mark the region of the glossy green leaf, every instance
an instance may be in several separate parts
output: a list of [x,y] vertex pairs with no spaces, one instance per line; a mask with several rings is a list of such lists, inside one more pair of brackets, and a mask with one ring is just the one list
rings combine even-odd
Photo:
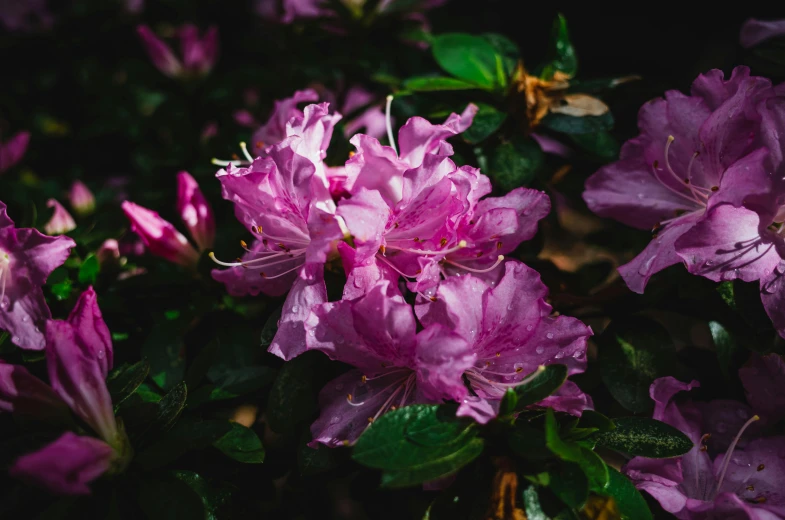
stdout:
[[693,444],[687,436],[679,430],[665,423],[654,419],[642,417],[625,417],[613,419],[615,427],[613,430],[596,434],[594,438],[599,445],[630,455],[651,458],[666,458],[680,456],[692,449]]
[[328,361],[321,353],[312,351],[303,354],[287,362],[281,367],[270,391],[267,409],[267,419],[270,426],[274,431],[284,433],[292,431],[296,425],[306,421],[312,417],[317,411],[316,397],[320,388],[317,378],[317,374],[324,371]]
[[731,368],[734,356],[739,350],[736,340],[726,328],[721,323],[714,321],[709,321],[708,325],[713,339],[717,355],[718,362],[724,378],[728,381],[734,374],[731,373]]
[[157,404],[157,410],[155,424],[157,429],[161,431],[166,431],[175,423],[185,407],[187,396],[187,388],[185,383],[180,383],[164,396]]
[[536,371],[525,378],[525,382],[514,387],[517,397],[517,403],[516,410],[522,410],[526,407],[539,402],[551,395],[558,390],[567,378],[567,367],[564,365],[553,364],[542,366]]
[[528,186],[534,179],[537,172],[544,165],[545,157],[539,145],[532,138],[522,138],[518,137],[509,142],[503,143],[496,147],[490,157],[489,166],[491,176],[494,186],[506,192],[522,186]]
[[571,139],[583,149],[603,160],[609,162],[617,159],[620,151],[620,146],[618,141],[607,131],[599,131],[588,133],[574,133],[570,135]]
[[587,134],[606,131],[611,129],[614,124],[614,119],[610,111],[600,116],[574,116],[558,113],[550,113],[542,119],[541,124],[545,127],[557,132],[568,134]]
[[588,498],[589,488],[587,477],[580,466],[571,462],[562,462],[558,468],[549,472],[549,481],[548,486],[559,499],[571,508],[580,509]]
[[231,425],[231,430],[212,444],[225,454],[233,459],[243,463],[252,463],[256,464],[264,462],[265,451],[261,441],[253,430],[237,423],[233,422]]
[[414,92],[427,92],[442,91],[465,90],[470,90],[479,88],[476,84],[467,82],[462,80],[450,77],[414,77],[406,80],[403,85],[404,89]]
[[232,424],[225,420],[210,420],[190,419],[186,416],[171,429],[157,439],[154,443],[142,450],[135,456],[134,463],[148,470],[161,467],[177,459],[188,452],[206,448],[216,442],[232,430]]
[[571,77],[577,73],[578,65],[575,50],[570,40],[565,17],[559,14],[554,22],[551,38],[551,47],[549,51],[549,59],[547,63],[543,68],[540,76],[549,81],[557,70]]
[[169,390],[182,380],[185,372],[185,351],[183,341],[183,324],[176,321],[160,321],[154,324],[141,350],[143,357],[147,359],[150,365],[150,376],[156,384],[165,390]]
[[601,495],[613,497],[620,514],[621,514],[621,520],[653,520],[652,514],[644,498],[631,481],[626,477],[613,468],[608,468],[609,472],[609,477],[607,485],[603,486],[592,486],[591,491]]
[[501,34],[495,33],[485,33],[480,35],[492,45],[501,59],[505,81],[509,79],[514,72],[520,58],[520,51],[517,45],[508,38]]
[[78,279],[81,284],[92,285],[96,282],[100,269],[100,265],[96,256],[91,254],[85,258],[80,267],[78,273]]
[[173,476],[185,483],[201,498],[205,511],[205,520],[218,520],[220,517],[218,513],[220,507],[229,500],[230,492],[225,486],[217,489],[209,484],[205,478],[195,472],[178,470],[171,472]]
[[433,405],[413,405],[389,412],[381,416],[361,435],[354,447],[353,458],[363,465],[384,470],[382,485],[393,487],[413,485],[442,477],[453,473],[476,458],[482,451],[484,443],[482,439],[477,438],[477,429],[475,423],[455,417],[455,408]]
[[559,435],[558,425],[552,409],[548,409],[546,415],[546,429],[545,434],[547,447],[562,460],[569,462],[573,462],[579,465],[583,471],[592,487],[603,487],[608,481],[608,468],[600,457],[592,451],[576,443],[562,440]]
[[499,111],[493,106],[483,103],[474,103],[478,106],[478,111],[474,118],[472,125],[462,134],[463,139],[470,144],[475,144],[484,140],[498,130],[507,118],[507,114]]
[[486,40],[480,37],[467,34],[451,33],[435,37],[432,46],[433,55],[437,63],[448,73],[458,78],[475,84],[483,88],[490,89],[494,88],[498,84],[497,61],[501,59],[492,45]]
[[627,317],[611,323],[598,339],[600,345],[598,359],[603,381],[614,398],[627,409],[635,413],[647,413],[653,408],[653,402],[649,396],[649,389],[654,380],[672,373],[677,364],[674,344],[668,332],[658,323],[644,317]]
[[149,364],[145,359],[132,365],[124,365],[114,370],[108,375],[107,382],[107,387],[112,398],[112,402],[116,406],[132,395],[136,390],[145,380],[149,372],[150,368]]

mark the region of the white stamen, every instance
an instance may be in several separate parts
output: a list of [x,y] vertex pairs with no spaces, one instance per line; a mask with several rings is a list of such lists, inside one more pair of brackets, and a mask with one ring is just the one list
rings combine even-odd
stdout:
[[461,240],[457,245],[451,248],[443,250],[424,250],[404,248],[391,245],[388,244],[386,247],[388,249],[398,250],[402,251],[416,254],[429,255],[434,255],[447,254],[455,252],[459,250],[468,246],[467,242],[465,240]]
[[212,158],[210,162],[214,165],[225,167],[229,165],[237,166],[241,166],[244,162],[237,160],[220,160],[216,158]]
[[254,159],[253,158],[248,151],[247,146],[245,142],[240,142],[239,144],[242,151],[247,160],[252,163]]
[[498,255],[497,260],[493,265],[487,268],[483,269],[477,269],[471,268],[448,259],[445,260],[445,262],[459,268],[470,272],[477,273],[486,273],[491,271],[501,264],[504,259],[504,255]]
[[726,451],[722,465],[714,496],[718,494],[720,489],[730,461],[732,453],[745,430],[754,422],[760,419],[758,415],[754,415],[743,425]]
[[391,106],[393,99],[393,95],[388,95],[386,99],[386,103],[385,120],[388,138],[390,145],[393,149],[397,155],[398,153],[393,134],[391,118]]

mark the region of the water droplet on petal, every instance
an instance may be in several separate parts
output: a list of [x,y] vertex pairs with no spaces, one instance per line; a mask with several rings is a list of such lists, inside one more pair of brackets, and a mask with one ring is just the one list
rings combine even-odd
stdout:
[[11,341],[17,344],[22,340],[17,336],[13,336]]
[[103,350],[99,350],[97,353],[97,356],[99,360],[103,359],[105,355]]
[[340,420],[340,418],[339,416],[335,416],[330,419],[330,424],[333,425],[337,424]]
[[24,316],[22,319],[23,322],[27,322],[29,321],[29,317],[28,316]]
[[737,414],[739,418],[744,419],[745,419],[748,417],[748,413],[745,409],[741,409],[741,408],[737,410]]
[[291,312],[294,313],[298,313],[300,309],[299,310],[299,306],[295,305],[291,308]]
[[527,324],[526,330],[528,331],[532,331],[534,327],[533,325],[529,324],[528,326]]
[[564,357],[565,353],[563,351],[559,351],[554,357],[556,358],[554,359],[560,359]]
[[554,334],[550,332],[549,331],[546,335],[546,336],[548,339],[552,339],[554,338]]
[[535,350],[536,353],[539,354],[543,354],[545,349],[541,346],[538,346]]

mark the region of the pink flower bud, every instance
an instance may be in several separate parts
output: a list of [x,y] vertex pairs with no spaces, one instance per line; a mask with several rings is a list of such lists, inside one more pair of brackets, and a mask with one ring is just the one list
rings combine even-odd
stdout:
[[55,208],[51,218],[44,226],[45,233],[49,235],[62,235],[76,228],[76,224],[73,218],[63,206],[56,199],[49,199],[46,207]]
[[137,31],[145,47],[147,52],[156,68],[169,77],[175,77],[183,74],[183,66],[173,52],[170,47],[155,35],[148,26],[144,25],[137,26]]
[[107,239],[99,248],[96,253],[96,257],[101,265],[108,263],[115,263],[119,259],[121,255],[118,241],[114,239]]
[[160,217],[158,213],[137,205],[126,200],[122,205],[123,210],[130,221],[132,230],[139,235],[151,253],[174,263],[187,267],[195,267],[198,262],[199,256],[198,252],[190,245],[185,237],[175,229],[173,225]]
[[19,162],[24,155],[28,146],[30,138],[30,132],[19,132],[8,141],[4,143],[0,142],[0,174],[1,174]]
[[199,75],[206,75],[213,67],[216,61],[218,54],[218,31],[216,27],[210,27],[206,32],[203,38],[200,39],[198,30],[194,25],[187,24],[180,28],[179,36],[180,35],[184,66],[186,70],[190,71]]
[[177,207],[183,221],[200,250],[212,249],[214,243],[215,235],[215,222],[213,212],[209,204],[199,188],[198,184],[189,173],[182,171],[177,175],[178,193],[178,200]]
[[75,180],[69,191],[68,196],[71,207],[80,215],[89,215],[95,210],[95,198],[93,194],[85,184],[78,180]]

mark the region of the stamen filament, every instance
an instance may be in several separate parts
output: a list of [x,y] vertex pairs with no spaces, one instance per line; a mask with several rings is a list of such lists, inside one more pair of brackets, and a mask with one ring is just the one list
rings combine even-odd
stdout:
[[741,428],[726,451],[716,488],[714,494],[715,497],[719,492],[731,458],[731,456],[737,444],[745,430],[754,422],[761,418],[757,415],[753,415]]
[[485,273],[489,272],[493,270],[504,261],[504,255],[498,255],[497,260],[493,265],[487,268],[483,269],[479,269],[471,268],[461,264],[445,258],[445,262],[464,270],[475,273]]
[[254,159],[253,158],[250,154],[247,148],[247,146],[245,142],[240,142],[239,145],[244,155],[248,161],[252,163]]
[[273,276],[267,276],[263,273],[261,273],[263,278],[266,280],[269,280],[279,278],[299,269],[301,267],[306,263],[304,262],[288,270]]
[[380,260],[381,260],[390,267],[403,277],[409,279],[416,279],[416,276],[408,275],[404,273],[390,262],[383,256],[377,253],[376,258]]
[[417,254],[428,255],[432,255],[449,254],[460,250],[464,248],[468,245],[465,240],[461,240],[457,245],[451,248],[439,251],[437,250],[421,250],[406,248],[399,247],[391,245],[387,245],[386,248],[396,250]]
[[210,162],[214,165],[225,167],[229,165],[237,166],[241,166],[245,163],[243,161],[235,160],[221,160],[216,158],[212,158]]
[[388,138],[390,145],[398,156],[398,153],[396,145],[393,134],[391,119],[391,106],[393,99],[393,95],[388,95],[386,99],[386,103],[385,120]]

